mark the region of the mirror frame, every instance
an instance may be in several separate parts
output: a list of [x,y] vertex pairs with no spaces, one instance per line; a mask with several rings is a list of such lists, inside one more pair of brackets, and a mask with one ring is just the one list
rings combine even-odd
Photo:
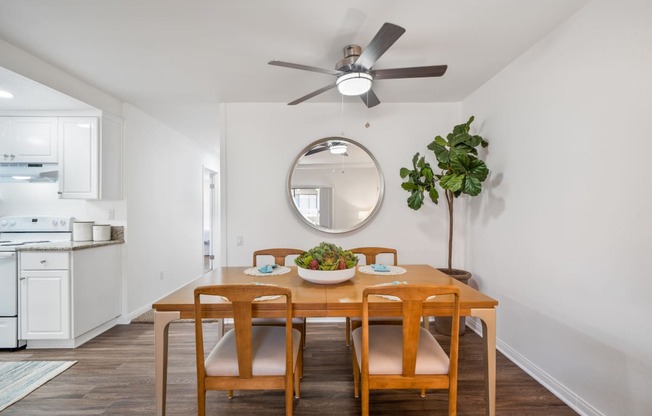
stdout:
[[[376,215],[383,204],[385,187],[384,176],[380,165],[374,156],[368,149],[358,142],[348,138],[339,136],[328,136],[314,141],[304,148],[294,160],[289,170],[287,177],[287,187],[286,192],[290,206],[294,214],[313,229],[332,234],[340,234],[350,232],[359,229],[371,221]],[[302,215],[295,204],[292,195],[292,177],[299,162],[304,155],[315,146],[330,141],[342,141],[356,146],[366,153],[371,159],[376,168],[379,179],[379,191],[377,200],[373,209],[366,218],[362,220],[358,223],[348,228],[331,229],[317,225],[311,222]]]

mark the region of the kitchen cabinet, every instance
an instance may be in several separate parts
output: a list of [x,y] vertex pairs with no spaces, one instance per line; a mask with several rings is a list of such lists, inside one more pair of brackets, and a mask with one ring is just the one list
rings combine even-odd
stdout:
[[71,322],[70,317],[71,302],[69,259],[69,253],[26,253],[21,255],[20,290],[20,317],[21,339],[29,340],[34,339],[65,339],[70,337]]
[[1,116],[0,121],[0,162],[7,163],[58,163],[58,121],[57,117]]
[[122,199],[122,124],[120,120],[104,115],[100,117],[59,117],[60,155],[59,172],[59,194],[62,199]]
[[27,340],[27,348],[74,348],[115,325],[121,313],[121,252],[119,244],[71,251],[25,251],[19,253],[20,287],[20,328],[21,339]]

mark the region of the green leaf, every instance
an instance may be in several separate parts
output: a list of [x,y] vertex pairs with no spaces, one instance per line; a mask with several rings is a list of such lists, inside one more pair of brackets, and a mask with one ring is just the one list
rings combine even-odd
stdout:
[[424,198],[423,193],[416,191],[412,191],[411,195],[407,198],[407,203],[410,208],[414,210],[418,210],[423,204]]
[[482,182],[487,178],[489,171],[484,161],[476,158],[472,158],[470,162],[469,167],[469,175],[474,178]]
[[400,177],[404,179],[405,178],[409,175],[410,175],[411,170],[408,169],[404,167],[400,169]]
[[455,147],[463,143],[466,143],[471,137],[468,133],[464,132],[463,132],[453,136],[451,140],[449,140],[449,143],[450,147]]
[[447,174],[442,177],[440,181],[440,186],[443,188],[454,192],[460,190],[462,187],[465,175],[461,174]]
[[469,140],[466,141],[466,144],[474,148],[481,144],[482,140],[483,140],[481,136],[475,135],[476,136],[471,136],[470,135]]
[[407,191],[411,191],[419,188],[418,187],[416,184],[415,184],[411,182],[403,182],[401,185],[401,187]]
[[481,182],[476,177],[468,176],[464,182],[463,192],[471,196],[476,196],[481,192],[482,188]]
[[440,136],[436,136],[434,140],[435,142],[441,146],[447,146],[448,144],[448,143],[445,139]]
[[430,188],[429,195],[432,201],[436,204],[438,203],[439,194],[438,193],[435,187],[434,186]]
[[425,155],[418,160],[417,165],[418,168],[423,168],[423,167],[425,164]]
[[429,165],[422,169],[422,174],[427,182],[431,182],[433,178],[433,172]]
[[438,161],[444,163],[448,163],[449,159],[449,151],[444,147],[439,145],[434,142],[429,147],[434,153]]
[[416,153],[413,157],[412,161],[414,169],[418,168],[417,167],[416,164],[419,157],[419,153]]
[[451,167],[451,171],[457,173],[461,173],[463,174],[468,172],[470,163],[470,159],[465,153],[459,153],[452,157],[450,163]]

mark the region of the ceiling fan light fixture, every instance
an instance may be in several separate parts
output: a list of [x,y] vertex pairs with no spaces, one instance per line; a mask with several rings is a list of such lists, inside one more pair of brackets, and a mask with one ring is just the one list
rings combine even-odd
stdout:
[[342,154],[346,153],[347,149],[347,145],[343,143],[339,143],[341,144],[334,144],[328,147],[331,154]]
[[336,83],[338,91],[343,95],[352,96],[357,96],[365,93],[371,89],[373,77],[369,74],[364,72],[350,72],[352,73],[347,73],[337,78]]

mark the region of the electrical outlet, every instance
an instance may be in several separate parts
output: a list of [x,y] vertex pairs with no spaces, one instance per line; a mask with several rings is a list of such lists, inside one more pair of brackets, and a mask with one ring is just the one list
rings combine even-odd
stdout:
[[243,246],[244,244],[244,240],[242,235],[238,235],[236,239],[236,245],[239,246]]
[[165,276],[164,272],[162,271],[160,271],[159,275],[159,279],[162,280],[164,280]]
[[108,219],[110,220],[114,220],[115,218],[115,209],[109,209],[108,212]]

